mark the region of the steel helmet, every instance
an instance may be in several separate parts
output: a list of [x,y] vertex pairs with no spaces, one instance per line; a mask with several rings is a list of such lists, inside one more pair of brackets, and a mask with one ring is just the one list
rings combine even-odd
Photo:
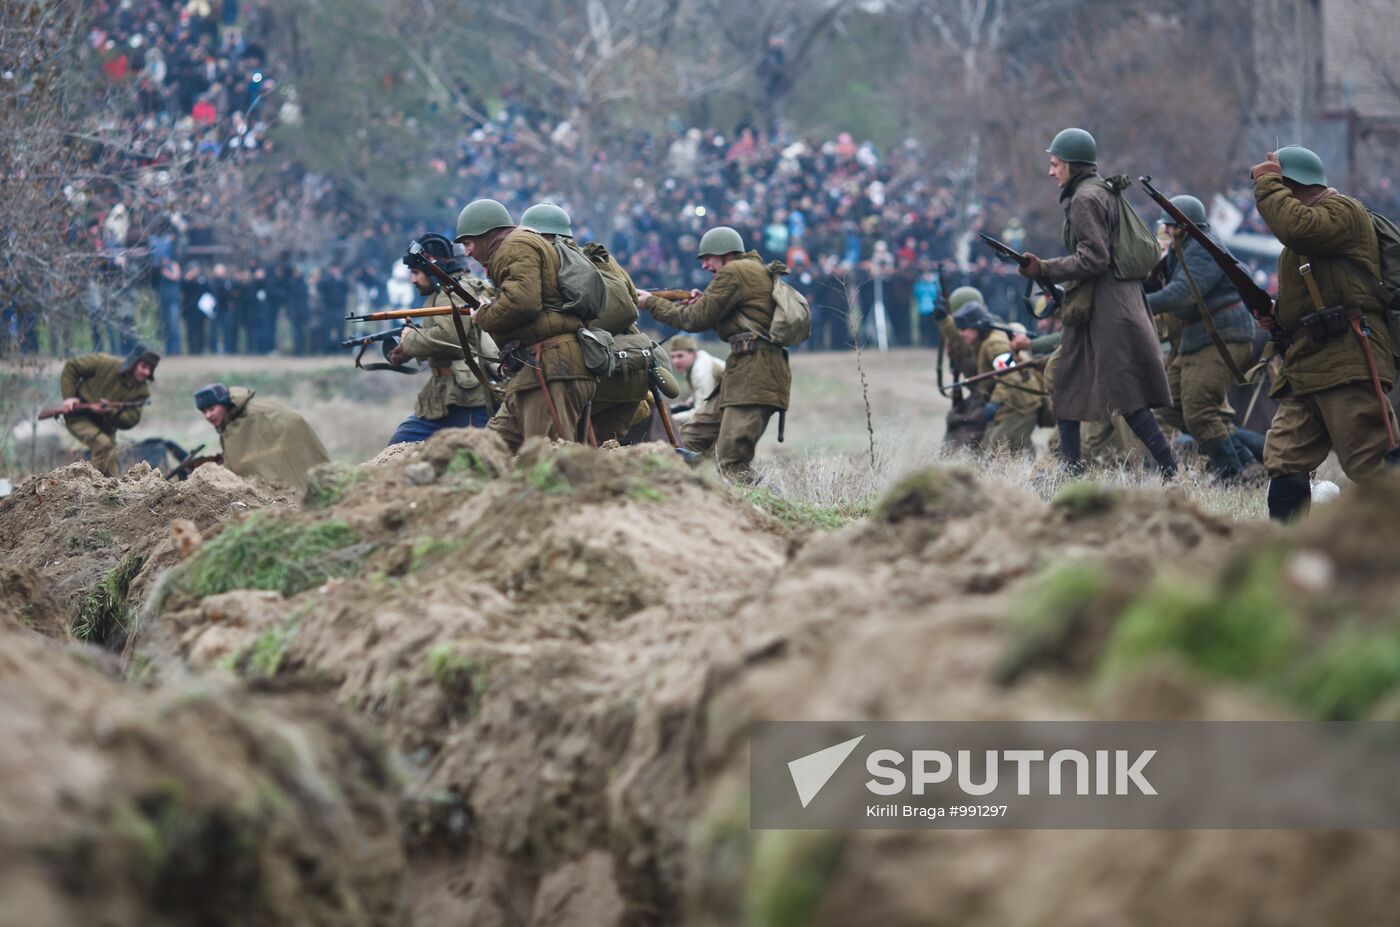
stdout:
[[[1188,219],[1203,230],[1209,226],[1207,213],[1204,204],[1196,197],[1189,195],[1179,195],[1171,198],[1170,202]],[[1177,222],[1171,215],[1164,212],[1161,220],[1162,224],[1173,225]]]
[[1062,161],[1074,163],[1097,163],[1097,148],[1095,139],[1088,131],[1078,128],[1068,128],[1059,132],[1052,141],[1047,151],[1059,157]]
[[991,331],[994,320],[987,308],[979,301],[967,301],[962,307],[953,314],[954,326],[960,330],[974,329],[982,333]]
[[482,235],[498,228],[513,226],[514,222],[505,206],[494,199],[479,199],[470,203],[462,209],[457,220],[456,233],[456,240]]
[[555,204],[546,202],[532,205],[521,216],[520,225],[543,234],[552,234],[572,238],[571,218],[564,209]]
[[963,305],[973,302],[980,304],[985,304],[985,300],[980,290],[972,286],[960,286],[950,293],[948,304],[949,313],[956,313]]
[[1300,146],[1285,146],[1275,152],[1283,177],[1303,185],[1327,185],[1323,164],[1319,156],[1311,150]]
[[698,251],[698,256],[703,257],[711,255],[724,255],[732,253],[742,253],[746,251],[741,234],[731,227],[722,226],[713,228],[705,232],[700,241]]

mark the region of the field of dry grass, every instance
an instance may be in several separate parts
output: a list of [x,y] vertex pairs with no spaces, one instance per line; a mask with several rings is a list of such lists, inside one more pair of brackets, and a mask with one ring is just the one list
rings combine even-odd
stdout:
[[[775,422],[760,448],[759,464],[769,489],[783,496],[820,506],[859,510],[904,473],[949,458],[941,443],[948,401],[937,393],[932,351],[905,349],[881,353],[795,353],[793,399],[784,443],[777,443]],[[131,441],[160,436],[189,447],[218,440],[193,407],[192,393],[212,380],[246,386],[291,405],[309,418],[334,459],[354,463],[372,458],[412,407],[422,376],[356,371],[347,357],[292,358],[215,356],[169,358],[161,364],[152,403],[139,426],[124,436]],[[1037,462],[1012,457],[987,459],[959,452],[950,459],[972,467],[985,480],[1030,490],[1048,499],[1064,481],[1044,451]],[[57,422],[32,423],[32,409],[11,435],[15,451],[6,476],[20,476],[32,468],[45,469],[74,444]],[[1179,486],[1207,510],[1239,518],[1263,517],[1263,490],[1220,487],[1193,470],[1186,473]],[[34,408],[58,402],[58,363],[26,374],[25,392]],[[1093,472],[1094,480],[1119,485],[1156,484],[1155,473],[1131,468]],[[1050,433],[1042,430],[1037,439],[1043,445]]]

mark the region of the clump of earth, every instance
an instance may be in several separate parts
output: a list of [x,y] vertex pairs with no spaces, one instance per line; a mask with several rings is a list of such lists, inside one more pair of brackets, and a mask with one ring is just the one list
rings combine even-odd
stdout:
[[[1355,672],[1347,647],[1369,654],[1396,635],[1387,561],[1400,492],[1349,496],[1297,531],[1219,520],[1170,490],[1113,491],[1076,483],[1049,505],[953,468],[925,469],[892,488],[869,516],[832,532],[804,524],[769,493],[737,491],[655,447],[598,450],[530,444],[514,459],[487,433],[447,430],[422,446],[395,448],[365,465],[319,467],[303,500],[292,500],[212,467],[177,485],[141,469],[111,481],[78,464],[27,481],[0,505],[1,635],[16,643],[0,682],[26,776],[0,777],[0,808],[51,810],[34,781],[87,771],[89,798],[62,805],[64,820],[88,836],[87,857],[20,844],[0,885],[0,911],[17,899],[69,923],[106,894],[149,924],[204,914],[160,908],[171,852],[137,873],[91,860],[131,860],[125,831],[108,827],[123,801],[162,834],[161,783],[177,783],[199,847],[213,827],[219,837],[176,875],[212,907],[240,891],[257,897],[257,923],[536,925],[1298,923],[1383,921],[1398,901],[1383,870],[1400,863],[1400,838],[1387,834],[1224,832],[752,832],[747,826],[747,724],[757,720],[1376,717],[1390,711],[1400,672]],[[142,751],[104,736],[109,712],[132,719]],[[0,846],[23,835],[24,817],[0,816]]]

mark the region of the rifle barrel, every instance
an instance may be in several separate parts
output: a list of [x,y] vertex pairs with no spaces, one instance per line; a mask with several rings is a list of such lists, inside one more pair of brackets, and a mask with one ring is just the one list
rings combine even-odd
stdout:
[[362,315],[347,314],[347,321],[357,322],[384,321],[449,315],[453,312],[450,306],[439,306],[437,307],[422,307],[400,310],[391,310],[369,313]]

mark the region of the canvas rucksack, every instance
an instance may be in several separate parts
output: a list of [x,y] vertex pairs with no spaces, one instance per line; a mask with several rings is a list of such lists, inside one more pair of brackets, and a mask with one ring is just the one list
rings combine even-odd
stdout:
[[811,311],[807,298],[782,279],[790,272],[786,265],[774,260],[766,266],[773,280],[774,315],[767,336],[771,342],[784,347],[794,346],[807,340],[811,332]]
[[1160,246],[1155,236],[1124,195],[1132,181],[1125,175],[1117,175],[1099,181],[1114,194],[1118,209],[1119,219],[1110,247],[1111,265],[1115,277],[1120,280],[1142,280],[1149,276],[1160,260]]
[[1400,227],[1387,218],[1365,207],[1377,238],[1379,255],[1380,279],[1374,278],[1351,259],[1344,257],[1339,259],[1342,269],[1366,285],[1377,298],[1384,313],[1391,342],[1392,354],[1400,360]]
[[612,259],[604,246],[596,242],[589,242],[582,247],[583,252],[595,266],[604,280],[606,293],[603,309],[592,327],[604,329],[614,335],[620,335],[629,331],[638,320],[639,314],[635,296],[629,285],[625,273]]
[[598,319],[603,312],[608,300],[607,286],[603,276],[593,262],[576,246],[559,237],[552,242],[559,260],[558,285],[565,303],[557,311],[576,316],[586,322],[592,322]]

